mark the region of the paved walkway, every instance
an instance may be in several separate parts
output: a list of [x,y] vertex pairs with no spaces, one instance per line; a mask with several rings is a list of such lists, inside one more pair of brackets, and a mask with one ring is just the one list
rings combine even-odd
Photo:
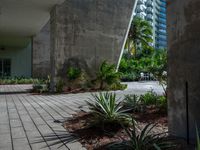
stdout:
[[20,93],[25,93],[29,92],[32,88],[32,85],[31,84],[27,85],[19,84],[17,85],[0,85],[0,94],[5,94]]
[[[83,110],[87,111],[87,107],[85,105],[85,101],[90,97],[90,93],[86,93],[61,95],[32,95],[28,93],[8,94],[13,89],[16,91],[23,91],[30,87],[30,85],[25,86],[21,85],[10,86],[0,85],[0,91],[7,94],[0,94],[0,150],[38,150],[42,149],[47,150],[56,150],[59,146],[64,145],[58,149],[65,150],[85,150],[79,142],[69,143],[65,143],[65,141],[69,141],[71,140],[70,136],[66,130],[62,126],[62,122],[71,116],[78,111]],[[134,93],[139,94],[152,88],[158,87],[157,83],[151,83],[147,84],[141,83],[130,83],[128,89],[124,91],[116,91],[117,95],[121,97],[125,94],[129,94]],[[161,87],[154,91],[158,92],[162,91]],[[56,142],[60,143],[57,145],[51,145]],[[55,120],[61,121],[61,123],[56,123]],[[51,139],[55,139],[52,142]]]
[[[13,94],[9,95],[0,95],[0,150],[37,150],[41,149],[50,150],[48,149],[56,150],[59,146],[63,144],[61,138],[58,137],[63,135],[61,134],[68,134],[64,128],[63,128],[61,123],[54,123],[54,120],[62,121],[66,119],[76,112],[76,111],[80,111],[79,105],[84,105],[84,100],[88,99],[89,94],[63,95],[58,95],[44,96],[40,95],[20,94]],[[58,149],[65,150],[81,150],[83,149],[80,143],[77,142],[73,143],[68,143]],[[53,141],[47,140],[50,135],[57,138]],[[60,141],[60,144],[51,146],[51,144]]]

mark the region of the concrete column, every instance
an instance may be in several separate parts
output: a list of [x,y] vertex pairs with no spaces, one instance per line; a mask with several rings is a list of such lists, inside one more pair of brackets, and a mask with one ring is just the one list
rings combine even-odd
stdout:
[[168,58],[169,67],[168,71],[169,77],[168,84],[169,92],[168,90],[169,106],[169,130],[170,134],[180,137],[193,139],[196,135],[195,134],[195,126],[200,127],[200,70],[200,0],[168,0],[167,4],[168,18],[168,52],[169,60]]
[[32,67],[33,65],[32,72],[32,76],[35,78],[39,78],[43,77],[46,78],[49,74],[50,76],[50,23],[48,22],[37,35],[33,37],[32,44]]
[[57,6],[52,10],[51,17],[51,74],[56,82],[56,77],[66,78],[66,74],[68,66],[75,66],[79,67],[83,69],[87,72],[89,76],[94,76],[99,68],[100,64],[105,60],[106,60],[117,65],[119,59],[122,51],[133,12],[135,1],[136,0],[72,0],[67,0],[62,4]]

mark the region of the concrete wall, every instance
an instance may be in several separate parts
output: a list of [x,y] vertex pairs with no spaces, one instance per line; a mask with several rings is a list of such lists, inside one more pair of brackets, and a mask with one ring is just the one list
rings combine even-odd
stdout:
[[33,51],[32,55],[33,61],[32,60],[33,70],[33,77],[47,77],[50,73],[50,24],[49,21],[37,35],[33,37],[33,42],[32,40],[33,46]]
[[172,135],[178,136],[186,138],[187,136],[187,107],[186,103],[187,97],[186,86],[186,82],[188,82],[188,104],[189,134],[190,138],[195,138],[195,124],[200,128],[200,81],[199,83],[200,75],[200,0],[168,0],[168,43],[169,63],[169,67],[168,71],[169,77],[168,85],[169,91],[168,90],[169,106],[169,130]]
[[20,77],[21,76],[27,77],[31,77],[31,42],[29,42],[29,44],[24,48],[10,47],[6,47],[5,50],[1,51],[0,52],[0,59],[11,59],[11,75],[12,77],[16,76]]
[[52,76],[61,76],[66,77],[66,71],[69,65],[76,66],[83,68],[87,71],[89,75],[94,76],[102,61],[106,60],[117,65],[121,53],[132,14],[134,6],[135,0],[68,0],[63,4],[58,6],[52,11],[51,16],[51,58]]

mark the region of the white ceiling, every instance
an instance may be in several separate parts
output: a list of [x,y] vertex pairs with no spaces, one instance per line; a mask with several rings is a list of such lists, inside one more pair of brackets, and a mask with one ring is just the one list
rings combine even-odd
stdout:
[[[45,24],[46,24],[50,17],[50,12],[54,5],[62,2],[65,0],[0,0],[0,38],[1,40],[4,36],[8,40],[10,36],[13,40],[13,37],[18,38],[16,37],[21,38],[30,37],[38,33]],[[2,44],[1,43],[2,39],[0,42],[0,46]]]

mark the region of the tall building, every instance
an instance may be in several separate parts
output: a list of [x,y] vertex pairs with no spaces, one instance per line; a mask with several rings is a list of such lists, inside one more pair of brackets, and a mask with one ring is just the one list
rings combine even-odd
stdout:
[[154,42],[152,44],[155,48],[160,49],[165,48],[167,47],[167,43],[166,24],[166,0],[138,0],[137,5],[135,12],[135,16],[137,16],[146,20],[149,21],[150,24],[153,28],[153,40]]

